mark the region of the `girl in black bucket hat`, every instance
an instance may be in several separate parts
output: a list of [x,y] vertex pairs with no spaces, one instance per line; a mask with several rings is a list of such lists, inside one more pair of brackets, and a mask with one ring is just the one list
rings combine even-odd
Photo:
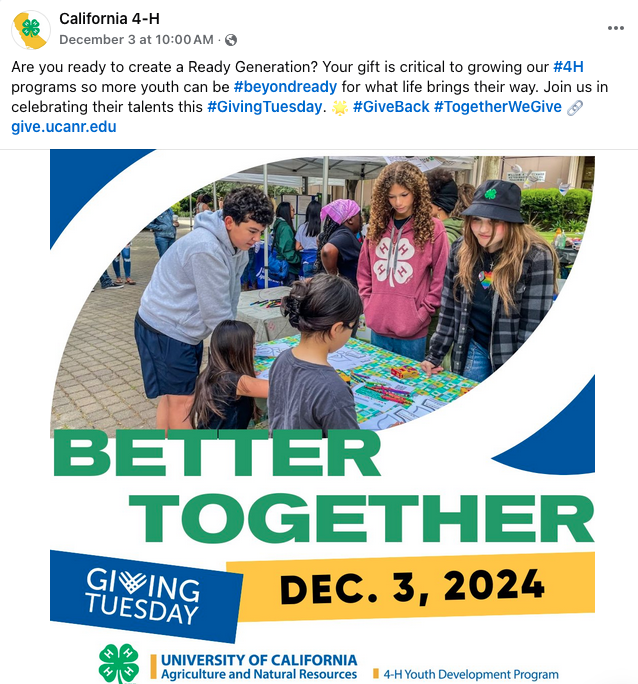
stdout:
[[529,337],[548,312],[557,289],[558,259],[552,247],[525,222],[520,212],[521,189],[513,183],[497,180],[488,180],[477,189],[472,203],[464,213],[463,236],[452,245],[446,270],[439,321],[422,368],[428,376],[442,370],[442,360],[453,344],[451,371],[480,382],[509,359]]

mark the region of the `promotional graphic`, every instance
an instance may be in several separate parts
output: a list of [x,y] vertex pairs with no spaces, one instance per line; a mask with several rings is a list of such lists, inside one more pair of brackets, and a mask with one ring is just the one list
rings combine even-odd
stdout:
[[[242,645],[246,628],[305,629],[312,623],[340,632],[346,624],[382,625],[400,620],[391,630],[412,634],[414,621],[466,621],[450,629],[473,631],[476,619],[573,619],[595,613],[595,368],[585,363],[532,414],[528,407],[547,395],[548,380],[525,371],[557,334],[578,338],[581,302],[575,294],[596,234],[591,225],[596,210],[590,189],[535,191],[505,181],[469,199],[488,202],[514,187],[518,211],[543,211],[544,192],[564,210],[579,211],[584,230],[561,247],[562,231],[539,231],[538,254],[556,255],[557,292],[550,291],[547,317],[499,372],[483,378],[446,370],[428,375],[423,361],[379,347],[373,307],[362,313],[356,334],[328,353],[328,368],[353,402],[354,430],[331,412],[321,419],[322,388],[305,393],[303,365],[292,376],[295,410],[303,422],[269,428],[277,409],[276,360],[303,346],[304,335],[281,310],[296,284],[265,283],[265,251],[278,249],[279,218],[253,241],[257,290],[247,280],[237,295],[237,321],[249,326],[254,380],[271,383],[267,401],[254,400],[259,410],[241,430],[240,423],[161,429],[158,404],[148,399],[150,383],[140,359],[146,352],[128,326],[144,306],[143,288],[151,289],[175,245],[195,239],[209,217],[224,216],[212,206],[192,218],[178,213],[201,202],[227,204],[243,194],[250,167],[233,175],[235,187],[221,195],[231,181],[195,182],[204,191],[172,203],[170,226],[177,237],[164,252],[158,230],[142,229],[106,271],[80,311],[62,355],[52,409],[53,486],[60,500],[104,501],[127,529],[125,544],[109,543],[113,557],[98,542],[68,551],[74,524],[64,505],[56,514],[64,530],[51,553],[51,621],[179,638],[234,645],[223,662],[208,660],[210,651],[196,649],[177,661],[182,678],[375,678],[396,671],[406,678],[495,678],[468,662],[463,674],[444,657],[437,663],[385,668],[351,635],[347,641],[360,646],[268,651],[260,663]],[[165,151],[51,151],[54,195],[73,177],[75,207],[65,207],[71,225],[51,224],[52,252],[70,241],[67,233],[105,192],[115,197],[165,161]],[[426,178],[434,195],[441,177],[460,194],[446,166],[461,165],[459,180],[471,177],[487,158],[458,159],[444,154],[425,159],[427,170],[407,161],[362,156],[353,163],[379,166],[358,189],[362,205],[370,192],[369,234],[384,175],[398,167],[409,183]],[[373,271],[383,297],[419,278],[418,250],[404,238],[381,238]],[[281,193],[301,227],[324,191],[309,184],[307,196],[295,189],[297,178],[288,176],[291,187]],[[510,664],[507,678],[534,681],[561,677],[556,664],[535,670]],[[177,678],[170,657],[146,652],[149,677]],[[516,401],[498,407],[500,421],[493,421],[494,402],[487,393],[501,375]],[[548,167],[584,165],[585,157],[541,157],[533,162]],[[457,427],[491,425],[494,439],[483,444]],[[206,156],[190,152],[191,167],[207,174]],[[100,335],[100,320],[112,329],[128,318],[121,335]],[[450,262],[449,234],[441,229],[443,261]],[[211,366],[218,343],[213,335],[205,344]],[[76,173],[81,164],[101,169],[97,177]],[[150,211],[144,220],[161,227],[162,212]],[[478,270],[478,287],[489,292],[488,275]],[[533,273],[520,288],[523,299],[534,286]],[[168,309],[184,305],[166,289]],[[337,421],[325,439],[321,421]],[[357,285],[362,287],[362,255],[358,255]],[[292,166],[292,161],[271,160],[265,166]],[[346,207],[355,200],[335,199],[331,206]],[[346,156],[325,158],[336,169]],[[320,272],[298,282],[321,283]],[[345,191],[345,184],[329,187],[330,194]],[[450,227],[463,231],[464,221],[457,218]],[[401,313],[401,326],[414,325]],[[490,204],[483,212],[504,210]]]

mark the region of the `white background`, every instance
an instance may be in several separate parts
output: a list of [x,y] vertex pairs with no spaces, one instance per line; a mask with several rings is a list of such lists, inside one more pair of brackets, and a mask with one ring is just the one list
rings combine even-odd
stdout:
[[[638,682],[633,664],[635,532],[631,524],[635,477],[635,306],[633,292],[635,137],[632,109],[630,46],[634,45],[635,16],[620,3],[608,3],[592,12],[571,5],[539,6],[500,3],[431,7],[416,3],[384,7],[330,3],[309,8],[249,3],[219,7],[187,2],[171,11],[141,2],[126,13],[161,11],[161,33],[184,33],[196,24],[215,34],[237,33],[236,48],[214,47],[214,57],[167,49],[118,48],[119,61],[246,59],[267,61],[327,59],[357,63],[368,59],[550,62],[565,59],[585,60],[587,81],[604,80],[614,89],[606,96],[588,97],[576,117],[444,117],[433,119],[326,115],[301,121],[281,117],[133,116],[123,120],[124,132],[110,139],[73,136],[10,136],[7,96],[0,106],[0,132],[3,147],[1,168],[5,219],[3,375],[5,440],[2,478],[4,623],[10,631],[3,671],[5,681],[99,682],[97,654],[106,643],[130,640],[142,655],[140,681],[147,681],[147,653],[273,653],[354,652],[360,661],[359,678],[368,682],[372,668],[560,670],[562,683]],[[165,207],[167,195],[178,199],[201,185],[247,167],[294,156],[346,153],[356,154],[421,154],[596,155],[595,198],[585,241],[575,269],[551,313],[532,338],[502,370],[464,398],[428,418],[384,434],[378,465],[384,477],[373,480],[351,474],[341,482],[273,479],[265,468],[249,481],[232,479],[229,457],[194,482],[185,482],[176,466],[163,481],[133,482],[109,475],[80,482],[53,478],[49,427],[51,398],[60,358],[73,323],[106,258],[131,237],[125,225],[143,225]],[[220,569],[228,560],[584,551],[597,552],[597,614],[240,625],[235,647],[48,622],[48,552],[53,549]],[[410,520],[403,545],[383,545],[378,532],[364,545],[264,545],[245,535],[222,547],[202,546],[186,538],[176,517],[168,517],[164,544],[144,544],[141,510],[127,507],[129,493],[179,493],[182,500],[213,490],[231,494],[247,504],[266,492],[289,491],[308,499],[319,492],[441,494],[452,506],[459,495],[580,493],[593,499],[597,511],[591,528],[596,545],[578,545],[566,537],[557,544],[458,544],[454,534],[431,548],[418,543],[418,527]],[[526,474],[495,463],[489,459],[533,433],[569,402],[595,372],[597,377],[597,475],[554,477]],[[48,147],[100,146],[174,148],[150,155],[116,178],[80,212],[49,252]],[[0,87],[6,95],[12,61],[116,59],[113,50],[63,49],[55,44],[59,12],[87,11],[81,3],[40,6],[53,25],[50,43],[37,54],[18,49],[9,35],[11,20],[26,7],[4,1],[0,6],[0,26],[6,26]],[[132,219],[127,223],[107,221],[114,205]],[[129,33],[126,29],[89,27],[82,34]],[[381,530],[381,519],[369,514],[368,530]],[[624,24],[625,32],[607,32],[607,24]],[[138,187],[145,187],[146,205],[138,203]],[[568,94],[554,97],[569,106],[575,98]]]

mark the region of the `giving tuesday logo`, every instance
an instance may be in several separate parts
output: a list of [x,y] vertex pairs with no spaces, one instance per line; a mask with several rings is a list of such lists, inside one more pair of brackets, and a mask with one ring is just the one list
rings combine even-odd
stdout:
[[[51,551],[51,619],[55,621],[142,632],[234,643],[237,625],[242,579],[239,574],[107,557]],[[122,657],[121,648],[117,658]]]
[[129,594],[131,595],[146,584],[147,578],[143,573],[139,573],[134,576],[132,576],[129,572],[125,571],[120,573],[119,580]]
[[99,672],[106,682],[111,683],[117,678],[118,684],[127,683],[132,682],[139,672],[139,667],[135,662],[138,658],[138,652],[128,643],[121,646],[119,650],[115,645],[109,644],[100,652],[99,657],[103,664],[99,665]]
[[106,616],[117,616],[131,620],[144,620],[191,625],[199,609],[199,583],[196,579],[179,577],[175,573],[155,572],[148,575],[144,572],[138,572],[134,574],[127,569],[123,570],[116,564],[100,564],[87,571],[84,594],[86,601],[85,607],[89,613]]

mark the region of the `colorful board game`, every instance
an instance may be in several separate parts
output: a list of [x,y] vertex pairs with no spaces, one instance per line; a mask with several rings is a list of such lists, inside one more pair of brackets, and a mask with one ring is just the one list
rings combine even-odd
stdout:
[[[361,427],[377,430],[403,423],[431,412],[455,400],[479,384],[450,372],[442,372],[429,378],[422,372],[416,377],[398,377],[391,371],[403,367],[419,367],[415,361],[382,349],[357,339],[353,339],[329,360],[342,376],[347,374],[351,379],[350,385],[354,393],[357,415]],[[286,346],[293,347],[299,342],[299,335],[259,344],[255,361],[255,371],[262,377],[267,377],[269,369],[275,358]],[[273,354],[265,354],[270,346],[274,347]],[[352,366],[349,362],[355,363],[365,360],[364,364]],[[381,386],[388,388],[385,393]]]

